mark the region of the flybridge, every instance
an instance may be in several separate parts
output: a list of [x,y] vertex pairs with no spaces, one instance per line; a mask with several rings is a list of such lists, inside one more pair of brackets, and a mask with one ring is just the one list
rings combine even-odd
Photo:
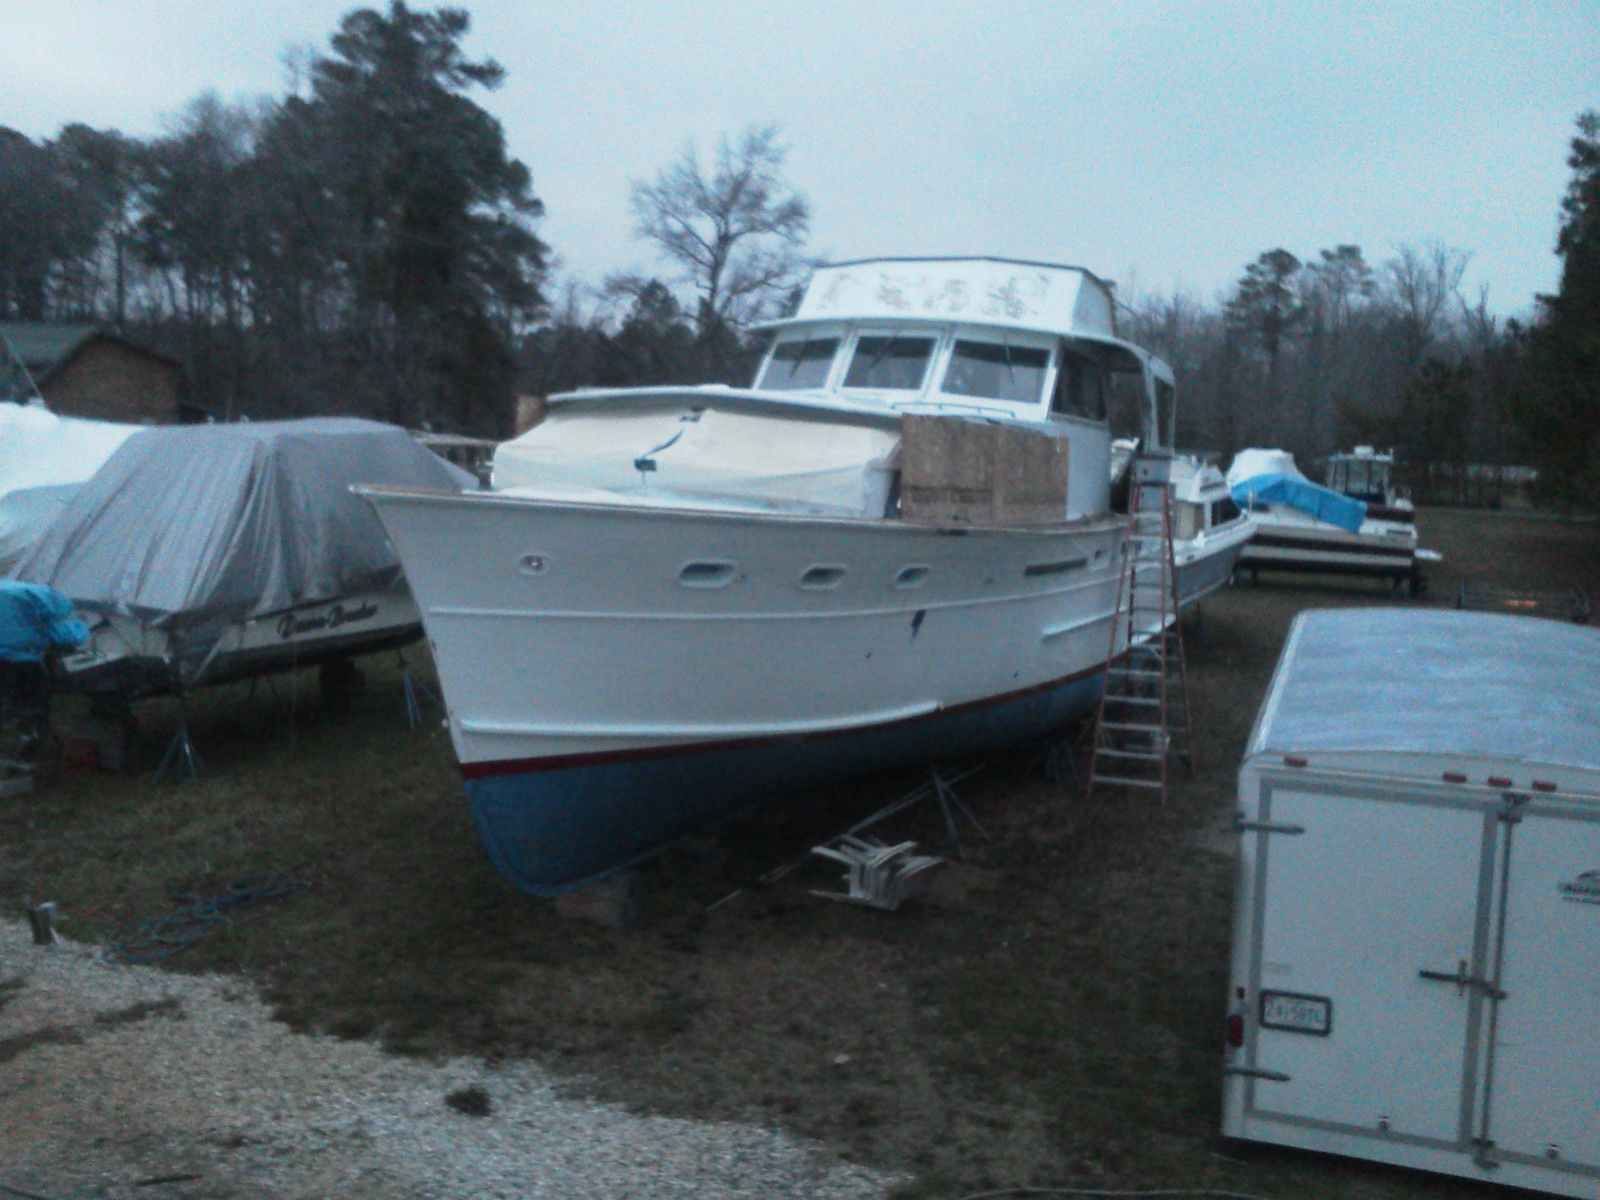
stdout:
[[787,321],[769,323],[767,327],[824,320],[926,320],[971,323],[1103,341],[1118,341],[1111,285],[1082,268],[987,258],[955,259],[873,259],[824,267],[817,269],[794,317]]

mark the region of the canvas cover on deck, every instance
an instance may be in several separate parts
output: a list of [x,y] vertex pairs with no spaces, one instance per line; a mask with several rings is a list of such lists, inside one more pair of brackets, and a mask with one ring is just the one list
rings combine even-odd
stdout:
[[1311,482],[1296,467],[1292,455],[1282,450],[1246,449],[1238,453],[1227,474],[1227,482],[1235,501],[1244,508],[1252,503],[1286,505],[1352,533],[1358,532],[1366,514],[1366,505],[1362,502]]
[[283,422],[150,428],[131,436],[72,498],[12,572],[16,579],[53,586],[86,612],[121,613],[169,633],[180,676],[195,678],[225,628],[250,618],[392,585],[400,576],[400,565],[372,507],[348,491],[352,484],[369,483],[459,490],[475,484],[470,476],[423,448],[400,428],[352,418],[318,418]]
[[139,426],[57,416],[38,404],[0,403],[0,575],[4,575],[57,516],[76,487],[89,479],[126,439],[140,430]]
[[889,460],[900,439],[894,426],[805,418],[790,411],[775,415],[695,406],[681,401],[637,404],[626,409],[579,402],[558,406],[545,421],[497,449],[494,457],[493,486],[547,496],[617,503],[724,505],[817,515],[883,516],[890,482]]

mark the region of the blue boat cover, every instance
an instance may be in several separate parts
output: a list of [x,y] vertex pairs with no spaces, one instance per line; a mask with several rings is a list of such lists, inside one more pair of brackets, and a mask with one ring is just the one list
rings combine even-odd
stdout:
[[73,606],[63,594],[47,586],[0,580],[0,660],[15,662],[33,662],[41,660],[51,649],[76,647],[86,640],[89,632],[86,625],[72,616]]
[[1286,505],[1353,533],[1358,532],[1366,513],[1366,503],[1298,477],[1280,473],[1253,476],[1233,484],[1230,490],[1234,499],[1242,508],[1248,508],[1251,502]]

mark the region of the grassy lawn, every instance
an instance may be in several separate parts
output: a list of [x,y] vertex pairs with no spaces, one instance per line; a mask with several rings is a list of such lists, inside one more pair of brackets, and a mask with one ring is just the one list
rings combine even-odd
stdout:
[[[0,809],[0,904],[51,898],[63,908],[67,936],[109,942],[131,921],[173,908],[172,892],[212,892],[268,866],[293,870],[312,884],[304,893],[245,912],[220,934],[169,961],[171,969],[235,972],[258,981],[290,1025],[378,1039],[399,1053],[531,1057],[569,1078],[571,1090],[655,1113],[761,1121],[825,1139],[859,1160],[912,1173],[906,1197],[950,1197],[1008,1186],[1212,1188],[1280,1197],[1500,1196],[1499,1190],[1329,1158],[1225,1145],[1218,1139],[1220,1043],[1232,877],[1225,830],[1239,758],[1290,619],[1308,606],[1450,604],[1463,580],[1542,589],[1576,584],[1600,598],[1600,534],[1594,524],[1508,515],[1424,512],[1422,542],[1445,553],[1425,598],[1394,597],[1384,585],[1278,577],[1212,597],[1187,640],[1199,762],[1167,804],[1084,802],[1078,786],[1047,783],[1030,754],[996,761],[960,790],[994,839],[944,875],[932,897],[891,914],[832,904],[808,893],[834,879],[811,865],[709,911],[709,904],[894,798],[918,776],[875,779],[799,799],[783,817],[747,821],[643,868],[638,926],[618,931],[567,919],[502,884],[477,846],[438,712],[418,731],[407,727],[398,671],[383,657],[368,663],[368,689],[344,712],[323,709],[310,673],[256,688],[223,687],[190,703],[190,725],[208,770],[198,783],[156,783],[150,777],[176,721],[171,703],[142,705],[138,769],[124,774],[64,773]],[[931,812],[901,827],[933,850],[944,848]]]

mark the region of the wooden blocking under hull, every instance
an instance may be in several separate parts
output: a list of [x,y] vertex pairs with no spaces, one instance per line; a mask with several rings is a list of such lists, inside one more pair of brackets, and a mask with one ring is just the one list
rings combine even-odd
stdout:
[[586,920],[611,928],[632,928],[637,918],[637,883],[632,871],[624,869],[607,875],[598,880],[562,893],[555,898],[555,909],[561,917]]
[[900,502],[901,519],[910,523],[994,525],[1045,524],[1062,521],[1067,509],[1069,444],[1067,437],[1050,430],[964,417],[906,414],[902,419]]

